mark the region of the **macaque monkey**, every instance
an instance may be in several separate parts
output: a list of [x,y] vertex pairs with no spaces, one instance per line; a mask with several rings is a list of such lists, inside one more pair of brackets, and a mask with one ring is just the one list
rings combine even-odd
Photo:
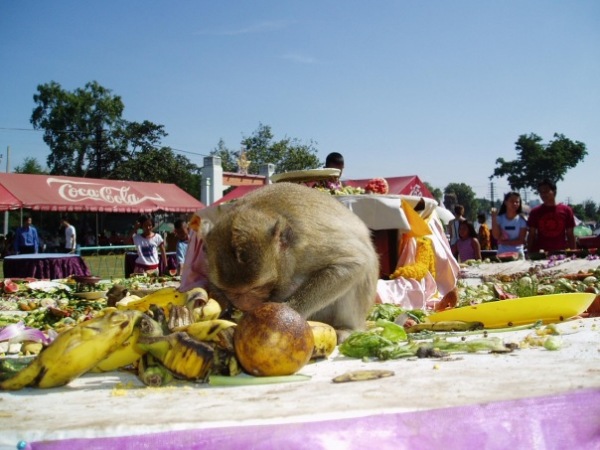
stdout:
[[307,319],[325,322],[336,328],[341,340],[352,330],[364,328],[366,317],[375,300],[379,268],[379,261],[371,240],[369,229],[358,217],[329,194],[301,185],[289,183],[281,183],[267,186],[245,196],[219,218],[207,234],[205,240],[210,295],[221,301],[225,298],[241,311],[251,310],[264,302],[286,302]]

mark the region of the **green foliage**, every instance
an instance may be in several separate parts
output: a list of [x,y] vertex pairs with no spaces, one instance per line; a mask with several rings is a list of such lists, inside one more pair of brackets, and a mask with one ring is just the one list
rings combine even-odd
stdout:
[[575,167],[587,156],[586,144],[578,141],[573,142],[561,134],[554,134],[554,140],[545,145],[542,142],[542,138],[533,133],[529,135],[521,135],[515,144],[518,155],[518,159],[511,161],[505,161],[502,157],[496,160],[496,167],[490,179],[497,177],[506,177],[511,189],[518,191],[525,188],[536,189],[538,182],[544,179],[549,179],[556,183],[562,180],[568,169]]
[[435,188],[430,184],[429,183],[424,181],[423,183],[432,194],[436,200],[440,201],[443,197],[443,191],[439,188],[435,187]]
[[37,159],[30,157],[26,157],[23,162],[23,164],[18,166],[14,168],[14,173],[27,174],[48,174],[47,170],[43,168],[37,160]]
[[47,160],[51,174],[98,178],[122,179],[136,181],[174,183],[195,197],[200,197],[199,168],[183,156],[177,155],[168,147],[161,146],[161,140],[168,135],[162,126],[146,120],[142,122],[130,122],[123,119],[124,104],[120,98],[94,81],[71,92],[65,90],[55,81],[37,87],[38,93],[33,96],[37,106],[32,113],[31,122],[35,129],[44,129],[44,142],[50,147],[51,153]]
[[[242,148],[250,162],[248,173],[258,175],[260,166],[267,164],[275,164],[277,172],[312,169],[323,166],[316,155],[317,150],[313,141],[305,144],[296,139],[286,137],[279,141],[273,141],[274,136],[270,126],[259,124],[257,130],[249,137],[244,138],[241,142]],[[243,150],[235,151],[227,149],[221,139],[217,148],[211,152],[211,155],[221,157],[223,170],[231,172],[237,171],[237,162]]]
[[459,204],[464,206],[465,210],[465,218],[472,222],[475,222],[477,215],[479,206],[478,202],[475,198],[475,193],[471,187],[463,183],[449,183],[444,190],[445,197],[452,197],[456,200],[453,205],[446,204],[445,206],[452,211],[454,205]]

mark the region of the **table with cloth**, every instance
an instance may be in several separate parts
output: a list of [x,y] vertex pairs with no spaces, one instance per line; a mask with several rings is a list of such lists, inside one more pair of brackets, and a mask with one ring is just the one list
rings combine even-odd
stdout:
[[48,279],[59,279],[66,278],[72,275],[79,276],[90,276],[90,270],[81,256],[75,254],[65,253],[38,253],[32,254],[13,255],[5,257],[3,263],[4,278],[25,278]]

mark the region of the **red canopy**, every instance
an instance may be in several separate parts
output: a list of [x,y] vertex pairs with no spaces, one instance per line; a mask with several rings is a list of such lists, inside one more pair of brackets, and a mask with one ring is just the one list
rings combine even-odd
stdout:
[[202,203],[175,185],[171,184],[153,183],[43,175],[0,173],[0,210],[23,208],[41,211],[76,211],[132,213],[146,213],[158,211],[177,212],[194,212],[205,207]]
[[[406,195],[431,198],[435,198],[416,174],[411,176],[391,177],[386,178],[389,186],[389,194]],[[364,188],[371,179],[360,179],[358,180],[344,180],[343,184],[348,186]]]

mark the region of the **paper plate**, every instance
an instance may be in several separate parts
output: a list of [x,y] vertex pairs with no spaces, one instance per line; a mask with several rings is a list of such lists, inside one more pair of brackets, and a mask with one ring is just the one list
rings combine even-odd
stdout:
[[582,313],[589,307],[596,297],[595,293],[566,293],[562,294],[543,295],[490,302],[457,308],[431,314],[427,318],[429,322],[452,321],[478,321],[483,323],[485,328],[499,328],[534,323],[539,320],[548,323],[559,322]]
[[33,290],[40,290],[46,292],[52,292],[58,290],[65,290],[70,292],[71,288],[65,284],[57,282],[51,281],[43,281],[39,280],[41,281],[36,281],[28,283],[28,287]]
[[321,169],[314,169],[308,170],[292,171],[275,174],[270,177],[273,183],[282,182],[295,182],[299,183],[303,182],[320,181],[339,177],[341,173],[340,169],[328,168]]

